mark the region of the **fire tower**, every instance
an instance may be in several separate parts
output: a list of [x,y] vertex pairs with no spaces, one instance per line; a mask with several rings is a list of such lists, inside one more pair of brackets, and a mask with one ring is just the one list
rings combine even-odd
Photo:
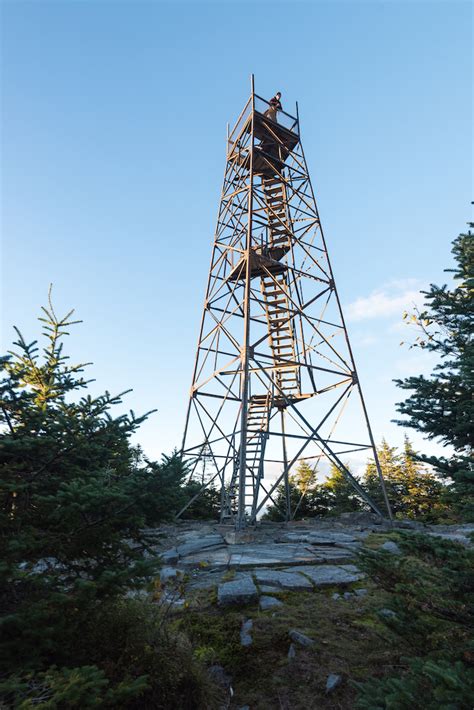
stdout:
[[289,473],[297,461],[332,462],[345,475],[361,498],[380,516],[383,511],[371,500],[344,463],[345,454],[374,456],[388,516],[392,517],[374,442],[329,258],[301,141],[298,108],[295,117],[283,111],[269,111],[269,103],[254,92],[253,76],[251,95],[227,139],[227,159],[183,439],[182,456],[195,468],[202,466],[202,454],[205,450],[211,474],[201,487],[216,484],[221,492],[221,521],[235,522],[237,530],[254,523],[267,502],[274,500],[277,489],[286,493],[286,520],[292,519]]

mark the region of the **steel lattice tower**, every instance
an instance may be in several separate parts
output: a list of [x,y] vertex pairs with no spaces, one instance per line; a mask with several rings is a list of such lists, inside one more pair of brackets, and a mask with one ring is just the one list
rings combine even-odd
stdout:
[[[291,519],[289,471],[299,459],[334,462],[360,495],[379,516],[383,512],[367,495],[341,459],[346,453],[365,452],[374,457],[389,517],[391,513],[375,446],[328,254],[301,141],[299,118],[279,110],[275,121],[265,114],[270,104],[254,93],[253,76],[251,95],[227,139],[227,159],[184,434],[182,456],[198,468],[203,450],[213,469],[206,485],[217,484],[221,491],[221,521],[234,521],[238,530],[255,522],[258,514],[283,483],[286,494],[286,520]],[[267,481],[269,473],[276,479],[270,486]]]

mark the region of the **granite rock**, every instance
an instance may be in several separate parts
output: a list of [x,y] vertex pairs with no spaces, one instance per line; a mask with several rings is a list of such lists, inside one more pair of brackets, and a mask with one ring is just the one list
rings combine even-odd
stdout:
[[215,533],[209,535],[205,535],[201,537],[195,537],[177,547],[176,550],[180,557],[184,557],[191,554],[195,553],[207,548],[225,544],[222,535]]
[[170,580],[183,576],[183,572],[174,567],[169,566],[161,567],[160,574],[160,580],[162,583],[166,583]]
[[378,611],[379,616],[383,617],[384,618],[388,618],[393,619],[397,617],[397,614],[392,610],[387,608],[383,608]]
[[218,585],[218,604],[221,606],[235,604],[245,604],[253,602],[258,599],[258,591],[251,577],[249,576],[227,582],[222,583]]
[[294,629],[289,631],[289,636],[292,641],[304,647],[308,648],[314,646],[315,642],[314,640],[302,633]]
[[251,645],[253,641],[250,633],[252,629],[253,625],[253,621],[250,619],[242,622],[240,633],[240,641],[241,645],[246,647]]
[[380,546],[379,550],[383,551],[388,552],[395,555],[399,555],[403,554],[399,546],[393,541],[389,540],[385,542]]
[[291,569],[286,571],[276,570],[255,570],[255,577],[258,583],[277,585],[284,589],[295,590],[313,590],[313,585],[305,577],[297,572],[293,572]]
[[273,597],[264,595],[260,597],[259,603],[261,611],[275,610],[276,609],[283,606],[283,603],[279,600]]
[[341,685],[342,681],[342,677],[340,675],[331,673],[327,678],[326,685],[326,693],[328,694],[334,691],[337,687]]
[[317,587],[330,586],[338,584],[350,584],[358,581],[365,576],[353,565],[327,565],[313,566],[308,565],[298,568],[298,571],[310,578]]
[[161,553],[160,558],[163,563],[169,565],[177,563],[179,558],[179,555],[176,548],[172,548]]

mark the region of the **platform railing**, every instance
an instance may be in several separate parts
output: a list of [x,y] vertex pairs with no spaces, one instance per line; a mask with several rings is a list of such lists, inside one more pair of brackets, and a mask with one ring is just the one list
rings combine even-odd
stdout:
[[[253,106],[256,112],[263,115],[270,107],[270,103],[266,100],[254,93],[253,97],[250,96],[242,111],[227,138],[227,153],[228,157],[233,154],[236,148],[243,129],[251,114]],[[281,126],[299,136],[299,123],[298,118],[282,110],[278,110],[276,114],[276,123]]]
[[248,100],[228,137],[228,146],[231,146],[236,140],[239,136],[252,110],[252,96]]
[[[299,135],[299,131],[298,118],[282,110],[278,110],[276,114],[276,122],[285,128]],[[255,103],[255,111],[264,114],[270,107],[270,103],[266,100],[256,94],[254,95]]]

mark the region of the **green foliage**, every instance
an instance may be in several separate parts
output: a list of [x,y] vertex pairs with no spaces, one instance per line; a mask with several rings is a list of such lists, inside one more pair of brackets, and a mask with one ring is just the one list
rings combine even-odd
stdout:
[[211,484],[205,489],[200,492],[203,484],[193,480],[184,484],[182,491],[185,502],[190,500],[199,493],[199,495],[196,499],[186,510],[181,517],[182,519],[205,520],[218,520],[220,515],[221,494],[219,490]]
[[[0,361],[0,595],[2,614],[0,621],[0,671],[5,684],[2,691],[12,694],[21,708],[43,703],[48,707],[88,707],[94,695],[117,708],[129,694],[133,698],[144,689],[144,676],[153,673],[145,663],[123,665],[120,674],[112,679],[110,646],[104,643],[110,627],[110,638],[115,637],[127,608],[117,603],[127,591],[142,586],[154,573],[157,563],[145,557],[141,529],[170,518],[186,499],[182,484],[187,472],[176,453],[158,463],[145,460],[139,449],[132,447],[129,439],[148,415],[112,415],[112,407],[121,404],[123,393],[114,397],[107,392],[94,398],[85,391],[89,383],[83,378],[84,364],[71,365],[63,350],[63,340],[73,322],[70,314],[58,319],[50,302],[41,319],[46,345],[41,351],[36,341],[28,343],[19,331],[14,351]],[[86,654],[80,650],[94,632],[96,639]],[[114,620],[108,628],[106,615],[113,610]],[[126,657],[128,635],[119,653]],[[19,658],[22,665],[22,677],[17,676]]]
[[472,660],[472,631],[474,619],[474,554],[472,550],[443,539],[419,534],[400,533],[394,536],[402,551],[402,555],[366,549],[361,554],[362,566],[372,579],[389,594],[388,606],[396,615],[383,619],[384,623],[412,649],[413,656],[405,661],[403,674],[396,676],[372,680],[359,687],[361,694],[358,708],[421,708],[469,708],[466,703],[474,685],[474,675],[468,665]]
[[362,552],[361,558],[362,566],[380,587],[393,594],[392,607],[398,617],[389,622],[392,628],[407,639],[412,646],[421,652],[442,647],[446,639],[445,634],[449,634],[461,644],[465,638],[465,627],[474,623],[474,552],[464,546],[440,538],[419,534],[399,532],[396,537],[403,554],[399,555],[367,549]]
[[[289,485],[290,501],[292,516],[296,519],[301,519],[315,514],[310,499],[311,495],[314,491],[304,493],[294,482],[290,481]],[[263,517],[264,520],[279,522],[286,519],[287,512],[286,499],[286,491],[284,485],[279,485],[273,497],[274,503],[269,506]]]
[[408,669],[402,678],[392,677],[381,680],[374,680],[361,684],[355,684],[360,689],[360,693],[356,706],[359,710],[471,710],[474,693],[474,672],[461,661],[453,663],[442,661],[416,659],[408,661]]
[[[312,468],[306,461],[301,460],[294,473],[290,475],[289,481],[290,502],[293,520],[324,515],[328,513],[328,497],[323,486],[317,483],[316,476],[316,468]],[[267,520],[276,521],[284,520],[286,516],[286,497],[285,486],[281,485],[277,489],[273,504],[269,507],[263,517]]]
[[52,665],[46,672],[30,673],[24,676],[13,676],[0,685],[0,692],[7,701],[22,710],[27,710],[39,706],[46,709],[69,708],[119,707],[136,695],[140,695],[147,686],[146,678],[138,678],[130,683],[122,683],[114,688],[109,688],[109,682],[104,673],[95,666],[86,666],[75,668],[58,668]]
[[403,426],[414,428],[422,432],[430,439],[435,439],[454,448],[454,454],[451,458],[423,456],[419,458],[432,465],[442,474],[452,481],[450,501],[455,504],[462,517],[474,521],[474,464],[472,456],[474,441],[474,348],[473,340],[474,326],[474,236],[470,230],[454,240],[452,252],[456,261],[456,268],[446,270],[453,272],[457,285],[452,287],[431,285],[430,290],[424,293],[426,300],[426,309],[415,313],[411,319],[421,332],[413,345],[437,354],[440,359],[429,379],[422,375],[395,381],[399,388],[413,392],[406,400],[397,405],[398,411],[407,418],[397,421]]
[[[434,522],[450,512],[444,500],[446,493],[446,486],[424,465],[420,463],[409,439],[405,437],[404,449],[401,453],[384,440],[377,451],[389,499],[396,517],[417,519],[427,522]],[[291,506],[294,519],[332,515],[338,516],[343,513],[367,510],[367,504],[360,498],[352,485],[335,464],[331,463],[329,473],[325,480],[318,484],[316,478],[316,471],[302,460],[289,482]],[[385,506],[383,494],[377,470],[373,461],[369,461],[361,481],[355,477],[371,498],[382,510]],[[286,512],[285,486],[281,485],[278,489],[274,504],[268,508],[265,519],[275,521],[284,520]]]
[[169,623],[158,606],[148,603],[125,599],[101,605],[89,619],[75,641],[75,645],[64,650],[61,663],[69,663],[69,667],[50,666],[47,670],[13,675],[0,684],[0,697],[5,703],[21,708],[43,707],[47,708],[98,707],[141,709],[161,707],[178,708],[194,708],[210,706],[215,701],[216,691],[206,675],[202,663],[194,657],[192,647],[184,635],[176,632],[168,634]]
[[291,476],[291,480],[299,490],[305,493],[315,485],[316,481],[316,467],[311,467],[305,460],[301,460],[298,465],[295,472]]
[[[390,447],[384,439],[377,452],[389,500],[395,517],[422,520],[426,522],[436,522],[447,509],[441,498],[446,489],[435,475],[425,466],[416,459],[416,454],[409,439],[405,436],[404,450],[400,454],[395,447]],[[374,462],[369,462],[363,478],[364,487],[374,501],[382,507],[384,503],[378,474]]]
[[346,512],[352,512],[362,509],[362,504],[352,485],[334,463],[331,463],[329,474],[323,485],[323,491],[327,494],[328,504],[331,514],[336,515]]

